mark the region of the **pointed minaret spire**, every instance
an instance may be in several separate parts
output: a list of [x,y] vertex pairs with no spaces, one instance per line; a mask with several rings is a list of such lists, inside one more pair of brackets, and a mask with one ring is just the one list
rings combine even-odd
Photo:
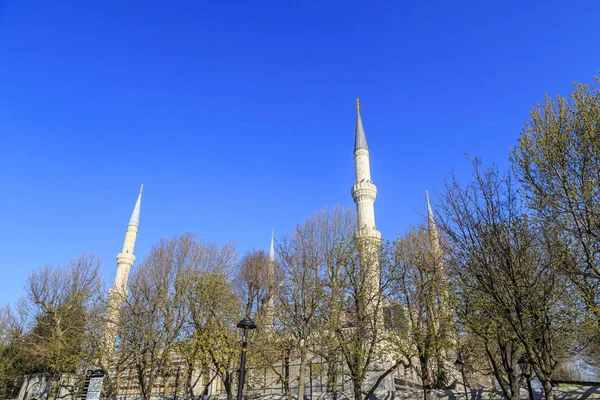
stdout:
[[435,243],[439,244],[437,229],[429,198],[428,191],[426,191],[426,197],[428,212],[428,229],[430,237],[432,241],[432,244]]
[[117,326],[123,302],[127,296],[127,283],[130,270],[135,261],[134,249],[139,225],[140,210],[143,185],[141,185],[137,199],[127,227],[123,247],[121,251],[117,256],[117,270],[113,287],[109,290],[108,299],[108,307],[106,315],[106,323],[103,335],[102,351],[101,362],[105,368],[113,362],[114,350],[114,346],[116,338]]
[[126,231],[125,238],[122,250],[117,256],[117,273],[115,278],[114,287],[122,291],[126,296],[126,287],[130,270],[135,261],[134,249],[139,227],[139,221],[143,186],[142,184]]
[[140,208],[141,204],[141,200],[143,189],[143,183],[140,188],[139,194],[133,211],[128,225],[130,225],[138,227],[139,225]]
[[440,243],[436,224],[430,202],[429,196],[426,190],[426,197],[428,212],[428,233],[429,235],[431,248],[435,255],[438,260],[437,261],[441,269],[443,269],[442,262],[443,254]]
[[375,185],[371,182],[370,165],[370,155],[360,114],[360,100],[357,98],[357,119],[355,133],[355,146],[354,153],[356,182],[353,186],[351,192],[357,207],[358,227],[357,235],[361,236],[378,238],[382,237],[376,229],[375,222],[374,207],[377,191]]
[[125,237],[124,244],[121,254],[129,254],[133,255],[139,224],[140,213],[142,194],[143,188],[143,184],[142,184],[132,213],[129,221]]
[[357,114],[355,134],[355,142],[354,151],[361,148],[368,149],[365,133],[360,111],[360,100],[358,97],[356,100],[356,108]]
[[274,238],[274,231],[272,231],[272,235],[270,244],[268,264],[267,267],[267,294],[264,311],[265,321],[264,325],[267,332],[269,332],[273,329],[274,317],[274,300],[275,278],[275,271],[274,267],[275,263]]
[[269,261],[272,263],[274,263],[275,256],[274,251],[274,231],[272,231],[272,235],[271,240],[269,254]]

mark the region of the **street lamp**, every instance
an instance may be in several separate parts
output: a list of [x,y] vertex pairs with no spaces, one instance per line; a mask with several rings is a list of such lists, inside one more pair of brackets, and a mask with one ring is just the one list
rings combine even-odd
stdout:
[[459,352],[456,360],[454,364],[460,370],[463,382],[464,393],[465,395],[465,399],[468,399],[466,380],[464,370],[464,363],[462,359],[462,354]]
[[517,362],[520,368],[522,375],[526,378],[530,400],[533,400],[534,398],[533,392],[531,384],[531,366],[532,362],[524,353]]
[[257,328],[256,324],[247,316],[237,324],[237,328],[242,329],[242,347],[240,367],[239,376],[238,387],[237,400],[242,400],[243,393],[243,389],[245,374],[246,353],[247,349],[249,332]]

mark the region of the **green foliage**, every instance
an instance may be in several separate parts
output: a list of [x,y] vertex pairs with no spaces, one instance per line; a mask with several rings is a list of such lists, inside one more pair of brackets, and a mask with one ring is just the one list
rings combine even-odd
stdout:
[[[511,158],[518,177],[524,188],[527,202],[532,211],[532,217],[541,224],[549,242],[560,258],[554,269],[568,278],[580,294],[573,302],[581,311],[575,316],[586,330],[580,333],[579,344],[588,349],[592,362],[598,351],[598,322],[600,318],[600,89],[593,84],[576,83],[569,97],[557,96],[553,98],[546,96],[543,103],[531,108],[529,121],[525,124],[517,145],[512,151]],[[595,322],[587,322],[590,317]],[[579,298],[583,304],[579,305]]]
[[509,175],[501,176],[496,168],[482,169],[478,160],[474,160],[473,181],[465,187],[452,180],[448,183],[442,206],[445,214],[444,227],[450,242],[453,278],[460,289],[464,319],[467,329],[481,338],[497,378],[507,396],[518,396],[515,367],[521,348],[534,363],[536,374],[550,393],[554,370],[572,342],[569,300],[570,296],[569,285],[561,274],[556,273],[556,265],[561,262],[563,254],[552,244],[552,232],[530,216],[529,210],[525,207],[520,189]]

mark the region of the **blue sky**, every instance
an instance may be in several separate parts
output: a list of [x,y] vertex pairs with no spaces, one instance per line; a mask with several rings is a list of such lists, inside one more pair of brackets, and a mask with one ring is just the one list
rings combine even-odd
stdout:
[[206,240],[222,243],[234,241],[241,252],[254,247],[267,249],[272,228],[279,236],[322,207],[339,203],[352,206],[354,110],[355,97],[361,97],[363,119],[371,152],[372,175],[380,193],[375,205],[378,228],[390,239],[420,219],[425,209],[424,191],[438,192],[451,169],[466,177],[469,170],[465,152],[506,168],[509,149],[513,146],[531,107],[545,94],[569,93],[573,81],[592,81],[600,68],[600,4],[596,1],[509,1],[505,2],[391,1],[187,1],[0,1],[0,264],[2,271],[0,305],[19,298],[28,273],[47,264],[59,265],[85,251],[101,255],[105,280],[114,279],[115,261],[140,184],[145,184],[136,255],[140,262],[159,239],[192,231]]

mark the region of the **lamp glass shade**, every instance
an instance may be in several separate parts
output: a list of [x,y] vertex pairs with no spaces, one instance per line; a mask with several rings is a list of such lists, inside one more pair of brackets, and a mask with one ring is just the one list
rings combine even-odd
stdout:
[[240,321],[237,325],[237,328],[245,330],[252,330],[257,328],[257,327],[253,320],[246,316],[245,318]]
[[526,355],[522,355],[517,362],[518,365],[522,367],[530,362]]

